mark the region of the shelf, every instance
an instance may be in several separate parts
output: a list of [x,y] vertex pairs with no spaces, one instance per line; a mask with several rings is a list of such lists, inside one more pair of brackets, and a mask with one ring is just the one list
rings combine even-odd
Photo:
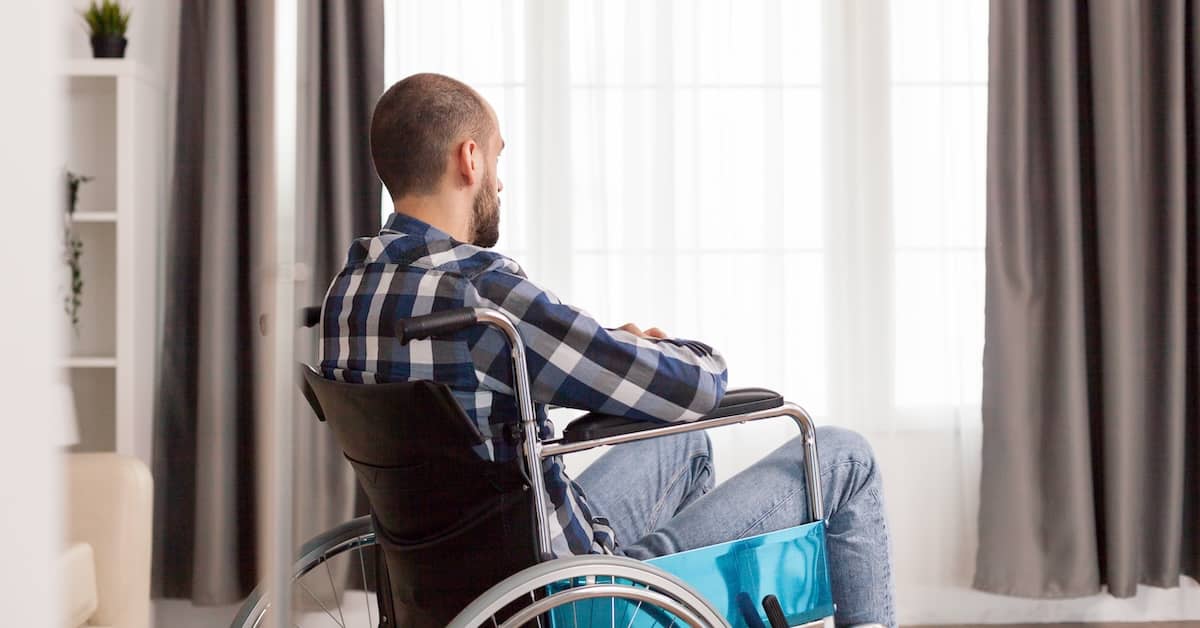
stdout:
[[[157,283],[154,279],[158,226],[164,196],[162,167],[167,150],[163,120],[167,101],[156,68],[133,59],[92,59],[79,45],[74,58],[64,59],[53,69],[65,103],[64,166],[93,180],[79,188],[77,211],[73,215],[74,230],[82,242],[82,304],[76,326],[62,319],[64,347],[55,364],[73,388],[81,438],[77,451],[114,451],[150,462],[154,417]],[[70,280],[69,270],[60,262],[57,277],[60,284]]]
[[76,211],[72,218],[75,223],[113,223],[117,222],[117,212]]
[[138,62],[130,59],[73,59],[67,61],[60,72],[60,74],[69,78],[100,77],[118,78],[127,76],[141,78],[145,81],[150,75],[146,68]]
[[114,357],[106,357],[100,356],[92,357],[72,356],[62,360],[62,366],[66,368],[117,368],[117,359]]

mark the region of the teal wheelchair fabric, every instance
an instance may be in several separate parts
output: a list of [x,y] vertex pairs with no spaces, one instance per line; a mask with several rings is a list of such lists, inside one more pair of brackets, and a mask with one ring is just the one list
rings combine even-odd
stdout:
[[[834,608],[825,545],[826,522],[819,521],[796,527],[652,559],[646,562],[682,579],[727,619],[733,628],[762,628],[769,625],[761,600],[769,595],[776,595],[790,626],[799,625],[834,615]],[[552,626],[560,627],[626,626],[632,628],[647,628],[671,625],[674,618],[657,609],[651,612],[630,601],[599,599],[579,602],[553,611]],[[582,584],[563,582],[551,587],[552,592]]]

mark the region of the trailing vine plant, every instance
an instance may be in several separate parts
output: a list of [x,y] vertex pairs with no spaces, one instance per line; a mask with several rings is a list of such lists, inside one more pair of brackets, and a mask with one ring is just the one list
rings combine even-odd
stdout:
[[71,321],[74,330],[78,334],[79,315],[83,285],[80,260],[82,255],[83,243],[74,228],[73,218],[77,205],[80,184],[93,180],[90,177],[67,171],[67,201],[63,228],[64,260],[70,270],[69,293],[64,298],[64,309]]

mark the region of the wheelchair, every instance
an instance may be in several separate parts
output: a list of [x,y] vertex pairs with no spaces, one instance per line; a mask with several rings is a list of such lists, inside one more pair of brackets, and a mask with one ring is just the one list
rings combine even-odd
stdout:
[[[293,568],[293,597],[306,593],[310,610],[327,625],[350,626],[344,604],[361,603],[367,612],[349,613],[369,626],[536,627],[694,627],[768,628],[832,626],[834,611],[825,544],[824,517],[814,422],[803,408],[766,389],[731,389],[711,414],[689,423],[655,423],[591,413],[572,421],[557,439],[539,439],[523,343],[514,322],[504,313],[486,308],[462,308],[399,320],[395,331],[400,343],[450,335],[481,323],[499,329],[509,343],[520,422],[508,425],[504,435],[521,453],[512,461],[489,461],[474,452],[487,441],[444,385],[428,380],[360,385],[324,379],[312,366],[301,365],[301,389],[316,415],[329,426],[370,505],[371,513],[331,529],[303,544]],[[791,418],[800,430],[805,453],[804,466],[812,521],[799,526],[643,561],[608,554],[552,557],[542,460],[594,448],[778,417]],[[231,628],[262,626],[273,600],[261,584],[240,608]],[[303,580],[325,569],[328,595],[317,595]],[[347,571],[360,576],[361,592],[336,587]],[[319,322],[320,308],[304,308],[303,325],[312,327]],[[351,556],[341,573],[335,579],[330,561]]]

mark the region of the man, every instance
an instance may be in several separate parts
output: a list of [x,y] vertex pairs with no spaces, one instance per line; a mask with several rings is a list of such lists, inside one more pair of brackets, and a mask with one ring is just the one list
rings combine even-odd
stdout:
[[[495,172],[504,143],[493,108],[471,87],[442,75],[418,74],[394,84],[378,102],[372,121],[371,140],[374,165],[396,208],[378,236],[354,241],[345,269],[333,280],[324,304],[321,366],[325,377],[360,383],[430,379],[446,384],[489,441],[477,452],[490,459],[511,459],[517,453],[498,427],[518,418],[506,345],[498,331],[481,327],[453,338],[400,345],[394,338],[394,320],[462,306],[483,306],[502,310],[516,319],[527,350],[532,394],[545,437],[552,434],[544,403],[649,420],[689,422],[713,410],[725,390],[726,368],[720,355],[702,342],[673,338],[655,327],[644,331],[631,323],[610,330],[529,280],[516,262],[489,250],[498,240],[501,183]],[[794,526],[809,520],[800,441],[789,442],[749,469],[713,489],[712,450],[703,431],[615,446],[572,482],[558,459],[545,464],[553,552],[558,555],[613,552],[643,559]],[[821,427],[818,437],[828,525],[828,546],[838,623],[895,623],[889,549],[879,474],[867,443],[854,432]]]

